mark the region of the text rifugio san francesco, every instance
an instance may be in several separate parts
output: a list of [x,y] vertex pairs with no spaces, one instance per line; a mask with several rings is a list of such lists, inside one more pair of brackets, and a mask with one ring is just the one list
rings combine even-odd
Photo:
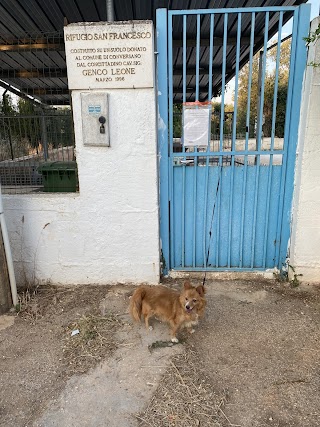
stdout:
[[[95,76],[97,82],[125,81],[126,76],[136,75],[136,68],[142,66],[144,53],[147,52],[147,48],[143,45],[143,40],[151,38],[151,32],[140,32],[130,31],[132,32],[112,33],[114,32],[104,33],[68,34],[65,37],[65,41],[71,42],[84,41],[94,41],[103,40],[110,41],[106,47],[92,48],[78,48],[70,49],[70,53],[75,55],[76,66],[81,69],[82,76]],[[123,47],[116,46],[116,42],[121,40],[133,40],[137,41],[141,40],[141,46]],[[115,46],[111,46],[114,42]]]

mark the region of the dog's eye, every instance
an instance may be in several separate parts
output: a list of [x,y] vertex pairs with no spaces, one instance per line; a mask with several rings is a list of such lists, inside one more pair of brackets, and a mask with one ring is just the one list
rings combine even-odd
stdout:
[[193,303],[196,303],[198,301],[195,299],[193,299]]
[[186,296],[185,300],[188,301],[188,298]]

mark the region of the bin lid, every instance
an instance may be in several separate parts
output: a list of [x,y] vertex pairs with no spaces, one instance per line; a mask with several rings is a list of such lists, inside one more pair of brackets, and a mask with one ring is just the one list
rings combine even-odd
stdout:
[[42,164],[38,167],[38,171],[40,172],[45,171],[73,171],[78,168],[77,167],[76,161],[70,161],[66,162],[60,161],[57,161],[53,162],[47,162]]

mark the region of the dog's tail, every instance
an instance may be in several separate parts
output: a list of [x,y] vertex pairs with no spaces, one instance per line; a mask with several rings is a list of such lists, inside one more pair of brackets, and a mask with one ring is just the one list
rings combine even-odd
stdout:
[[145,288],[142,286],[138,288],[137,288],[133,294],[130,301],[129,309],[131,316],[135,321],[139,322],[141,319],[142,307],[142,303],[143,299],[145,296],[146,292]]

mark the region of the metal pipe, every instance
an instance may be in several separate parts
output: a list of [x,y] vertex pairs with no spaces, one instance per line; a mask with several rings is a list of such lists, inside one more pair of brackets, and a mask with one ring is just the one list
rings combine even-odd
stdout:
[[3,240],[8,269],[11,292],[13,305],[16,306],[18,303],[18,299],[16,283],[13,265],[13,263],[10,245],[8,235],[4,214],[3,207],[1,189],[1,183],[0,185],[0,222]]
[[114,4],[113,0],[106,0],[106,9],[107,21],[110,22],[114,22]]
[[[258,150],[259,142],[259,137],[261,137],[261,135],[259,130],[262,125],[263,117],[263,112],[261,115],[261,107],[263,110],[263,106],[261,106],[261,102],[262,92],[261,94],[262,88],[262,80],[263,60],[263,56],[264,52],[260,50],[259,55],[259,60],[258,81],[258,90],[257,107],[257,111],[256,132],[256,150]],[[255,165],[256,163],[256,158],[255,160]]]

